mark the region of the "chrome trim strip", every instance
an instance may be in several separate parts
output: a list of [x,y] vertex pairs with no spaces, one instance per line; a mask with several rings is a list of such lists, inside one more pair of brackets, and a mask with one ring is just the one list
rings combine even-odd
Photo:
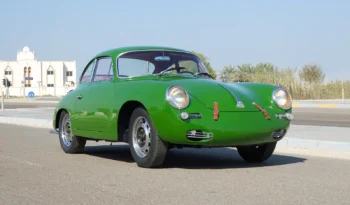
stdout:
[[245,107],[243,103],[237,95],[233,92],[227,88],[220,84],[216,84],[222,87],[226,90],[234,97],[237,102],[236,105],[237,108],[243,108]]
[[[99,82],[97,81],[92,81],[94,76],[96,75],[97,65],[98,67],[98,61],[100,61],[102,59],[110,59],[111,61],[110,66],[108,72],[108,76],[109,76],[111,68],[114,69],[112,68],[113,62],[113,58],[109,56],[103,56],[95,58],[95,63],[93,72],[90,82]],[[110,78],[109,80],[111,80]]]
[[290,121],[294,119],[294,115],[291,113],[287,113],[283,114],[277,114],[275,115],[277,119],[285,119],[290,120]]
[[202,131],[190,130],[186,132],[186,136],[187,138],[198,139],[211,139],[213,136],[214,135],[210,132]]
[[89,83],[91,83],[93,78],[93,76],[95,72],[97,66],[97,62],[96,64],[97,60],[95,57],[94,61],[94,65],[92,66],[94,66],[91,74]]
[[[95,72],[96,62],[96,58],[93,59],[89,61],[89,62],[84,69],[81,74],[79,78],[79,85],[82,84],[86,84],[91,83],[92,78],[93,74],[94,70]],[[90,80],[88,82],[82,83],[81,82],[82,79],[85,74],[86,71],[91,64],[93,64],[93,68],[90,74],[91,76],[90,75]]]

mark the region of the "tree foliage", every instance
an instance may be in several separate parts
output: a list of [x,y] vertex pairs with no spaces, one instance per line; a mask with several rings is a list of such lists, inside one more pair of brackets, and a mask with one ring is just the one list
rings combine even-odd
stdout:
[[212,67],[211,65],[208,57],[201,53],[200,52],[192,51],[203,63],[207,69],[209,71],[210,75],[214,77],[215,80],[217,76],[217,75],[215,71]]
[[308,64],[304,66],[299,73],[299,76],[302,81],[309,83],[321,83],[324,81],[325,75],[322,70],[321,68],[314,64]]
[[305,64],[299,71],[295,68],[287,68],[281,69],[269,62],[259,63],[255,65],[250,64],[230,65],[225,66],[217,75],[211,64],[208,57],[199,52],[193,51],[194,54],[200,58],[203,63],[214,78],[220,81],[233,82],[254,82],[267,83],[285,87],[290,92],[294,99],[338,99],[342,97],[342,89],[344,89],[345,94],[345,98],[350,98],[350,81],[332,81],[328,83],[324,83],[325,75],[321,68],[314,64]]
[[247,64],[237,65],[239,66],[229,65],[225,66],[218,74],[218,80],[230,82],[254,82],[267,83],[285,87],[290,92],[294,99],[338,99],[342,97],[342,89],[344,89],[346,99],[350,97],[350,81],[346,81],[342,83],[339,81],[332,81],[328,83],[324,83],[325,75],[319,66],[308,64],[303,66],[301,70],[294,68],[287,68],[281,69],[270,63],[259,63],[256,65]]

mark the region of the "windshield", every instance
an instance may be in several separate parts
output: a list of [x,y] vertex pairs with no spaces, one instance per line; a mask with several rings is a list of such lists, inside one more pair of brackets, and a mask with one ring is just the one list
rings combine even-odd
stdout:
[[183,74],[192,75],[200,73],[209,73],[203,64],[198,57],[193,54],[183,52],[169,51],[138,51],[136,52],[130,52],[122,55],[117,59],[118,73],[118,77],[127,77],[148,75],[157,74],[165,74],[169,73],[176,74]]

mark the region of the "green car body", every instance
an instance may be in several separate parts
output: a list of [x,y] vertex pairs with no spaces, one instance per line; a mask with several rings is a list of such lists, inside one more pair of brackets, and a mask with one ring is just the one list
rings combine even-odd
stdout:
[[[78,137],[80,144],[85,144],[85,140],[101,140],[113,142],[124,142],[131,143],[132,129],[130,122],[133,112],[138,108],[142,108],[149,117],[148,123],[152,123],[153,133],[159,138],[151,138],[156,143],[161,142],[165,149],[184,146],[209,147],[234,147],[241,148],[259,145],[272,144],[273,150],[276,142],[283,138],[289,127],[292,116],[291,99],[286,90],[275,85],[259,83],[232,83],[220,82],[210,78],[206,75],[194,75],[190,73],[150,73],[131,76],[123,76],[120,69],[125,69],[124,73],[133,72],[118,59],[129,53],[130,57],[124,62],[140,62],[132,59],[137,57],[150,59],[155,54],[161,54],[165,51],[170,55],[175,54],[170,59],[176,59],[177,54],[186,61],[188,55],[190,60],[194,54],[183,50],[165,47],[145,46],[141,47],[126,47],[109,50],[96,55],[87,65],[82,74],[79,84],[76,89],[69,93],[58,103],[53,116],[53,128],[59,132],[63,130],[64,125],[60,126],[62,118],[62,112],[69,116],[70,135]],[[100,58],[112,63],[110,69],[104,78],[95,81],[94,70],[89,77],[85,69],[91,72],[94,64],[101,69],[103,64],[96,63]],[[161,165],[164,157],[156,157],[157,153],[153,154],[153,159],[145,160],[147,156],[139,157],[134,153],[134,158],[141,167],[153,167]],[[281,101],[286,103],[285,108],[277,103],[274,94],[277,91],[285,92],[287,98]],[[176,96],[188,96],[180,99],[185,104],[181,109],[171,103],[177,100]],[[154,64],[156,69],[170,60],[159,58],[159,61],[148,61]],[[192,62],[186,64],[198,65],[198,71],[206,71],[204,66],[198,58],[197,64]],[[175,97],[169,98],[169,89],[173,86],[180,89],[174,89]],[[152,145],[149,145],[148,152],[152,151]],[[67,146],[65,151],[69,153]],[[260,160],[264,161],[268,156]]]

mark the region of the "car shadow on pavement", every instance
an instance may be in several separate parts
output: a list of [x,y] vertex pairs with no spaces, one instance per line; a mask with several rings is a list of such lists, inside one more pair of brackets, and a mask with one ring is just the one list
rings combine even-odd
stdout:
[[[192,148],[185,148],[181,149],[170,149],[164,162],[162,168],[172,168],[195,169],[216,169],[239,168],[248,168],[272,166],[276,166],[299,163],[306,162],[305,158],[276,154],[275,154],[263,163],[247,163],[240,157],[236,149],[228,148],[211,148],[213,149],[205,148],[200,149]],[[123,144],[120,144],[111,146],[107,145],[93,146],[85,146],[85,154],[97,157],[131,163],[135,163],[130,152],[129,145]]]
[[129,146],[125,144],[119,144],[115,145],[115,144],[111,146],[109,145],[103,145],[89,146],[85,146],[84,153],[85,154],[97,157],[108,159],[125,162],[134,163],[134,161],[131,154]]
[[269,159],[262,163],[249,163],[243,160],[239,155],[236,149],[230,148],[205,148],[199,149],[191,148],[186,148],[184,149],[178,149],[170,150],[164,163],[164,168],[173,168],[196,169],[213,169],[236,168],[252,168],[257,167],[276,166],[299,163],[306,161],[306,159],[298,157],[283,155],[276,154],[272,155]]

